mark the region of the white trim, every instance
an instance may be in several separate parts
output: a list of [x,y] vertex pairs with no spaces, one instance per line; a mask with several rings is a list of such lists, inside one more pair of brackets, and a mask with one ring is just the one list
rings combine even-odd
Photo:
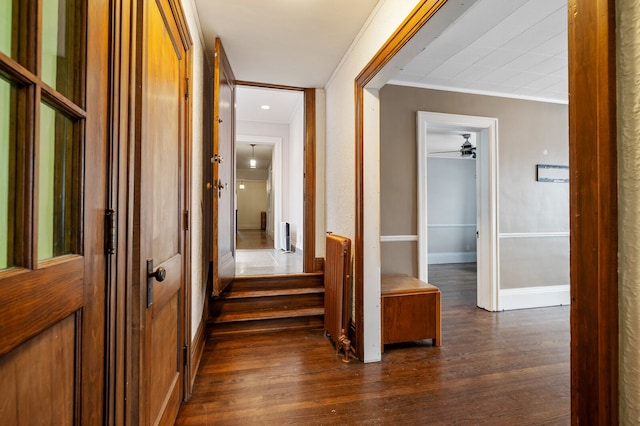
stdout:
[[428,224],[428,228],[476,228],[477,224]]
[[377,90],[364,89],[363,98],[363,111],[367,111],[363,118],[363,131],[366,136],[363,148],[363,174],[365,184],[363,206],[364,211],[363,248],[363,260],[365,265],[362,278],[365,284],[363,290],[363,317],[364,331],[363,336],[364,362],[376,362],[382,360],[381,323],[381,272],[380,235],[380,153],[379,94]]
[[478,286],[477,297],[477,306],[490,311],[497,311],[499,304],[499,272],[498,221],[498,120],[495,118],[417,111],[418,189],[418,263],[419,279],[428,282],[428,272],[429,256],[428,252],[427,183],[427,129],[432,128],[456,131],[470,131],[477,132],[477,157],[476,161],[478,213],[477,228],[479,232],[477,243]]
[[510,310],[565,305],[570,305],[570,284],[565,285],[531,287],[512,289],[504,289],[500,290],[500,310]]
[[498,236],[499,239],[510,239],[531,238],[546,238],[569,237],[571,233],[567,232],[548,232],[540,233],[533,232],[529,233],[499,233]]
[[446,252],[444,253],[430,253],[428,260],[429,264],[440,264],[463,263],[475,263],[477,260],[477,252]]
[[498,97],[522,100],[568,105],[568,100],[563,100],[551,98],[514,94],[510,93],[496,92],[488,90],[481,90],[455,87],[423,83],[417,83],[391,79],[387,84],[401,86],[435,90],[458,93],[462,93],[487,96]]
[[383,242],[409,242],[418,241],[418,235],[389,235],[387,236],[380,236],[380,241]]

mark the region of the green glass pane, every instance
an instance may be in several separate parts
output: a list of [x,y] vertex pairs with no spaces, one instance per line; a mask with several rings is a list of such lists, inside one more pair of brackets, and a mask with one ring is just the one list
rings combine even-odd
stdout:
[[43,81],[73,101],[78,101],[78,86],[80,79],[81,59],[82,55],[80,15],[81,11],[78,0],[44,0],[42,4],[42,77]]
[[13,7],[14,0],[0,0],[0,50],[8,56],[12,56],[12,32],[14,28]]
[[15,191],[16,185],[15,177],[16,173],[16,166],[15,162],[17,145],[16,128],[10,124],[15,121],[17,113],[17,89],[6,81],[0,78],[0,269],[5,269],[16,265],[13,250],[17,231]]
[[43,260],[62,255],[78,253],[78,236],[80,232],[78,216],[81,199],[79,189],[80,169],[78,161],[79,155],[77,140],[74,130],[74,122],[65,115],[42,103],[40,117],[40,136],[38,164],[38,260]]

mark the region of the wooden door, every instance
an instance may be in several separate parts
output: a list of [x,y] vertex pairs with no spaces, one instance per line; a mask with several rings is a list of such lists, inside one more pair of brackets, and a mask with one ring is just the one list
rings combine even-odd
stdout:
[[186,82],[185,49],[172,8],[168,0],[143,2],[142,75],[139,97],[141,115],[140,119],[139,150],[136,166],[139,171],[139,190],[132,201],[139,215],[139,229],[134,229],[134,244],[139,243],[138,261],[141,318],[140,337],[140,355],[142,362],[139,373],[140,387],[139,415],[141,424],[173,424],[182,398],[183,353],[184,295],[184,278],[183,261],[185,224],[183,222],[185,189],[183,180]]
[[214,182],[213,187],[213,210],[214,236],[213,240],[214,272],[213,295],[218,296],[233,279],[235,275],[235,235],[236,231],[235,208],[235,79],[221,42],[217,37],[216,42],[216,52],[214,64],[214,157],[212,158]]
[[104,217],[106,194],[107,135],[106,126],[108,90],[108,1],[34,1],[0,0],[0,13],[3,23],[0,27],[0,390],[0,423],[15,425],[48,424],[100,424],[104,407],[105,282]]

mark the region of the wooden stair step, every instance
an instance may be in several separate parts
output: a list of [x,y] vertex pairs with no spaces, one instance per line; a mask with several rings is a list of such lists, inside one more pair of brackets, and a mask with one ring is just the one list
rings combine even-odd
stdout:
[[281,318],[290,318],[308,316],[324,315],[324,307],[316,307],[312,307],[289,309],[280,309],[258,310],[250,312],[230,312],[222,313],[214,318],[212,323],[217,324],[229,322],[239,322],[255,320],[261,320]]
[[214,317],[225,312],[240,312],[261,311],[279,309],[290,309],[310,307],[324,307],[324,293],[302,293],[304,294],[287,295],[281,296],[275,295],[271,295],[264,297],[244,297],[228,298],[217,300],[212,304],[210,312]]
[[286,275],[264,276],[236,277],[230,287],[230,293],[243,290],[273,290],[283,288],[297,288],[320,287],[324,287],[323,274],[303,274],[291,276]]
[[269,297],[276,296],[288,296],[324,293],[324,287],[315,286],[313,287],[287,288],[265,289],[259,289],[235,290],[226,295],[224,298],[228,300],[232,299],[247,298]]
[[324,325],[322,316],[309,316],[307,317],[302,317],[282,318],[266,320],[256,320],[237,322],[214,324],[208,326],[208,338],[232,337],[242,335],[283,331],[314,329],[323,329]]

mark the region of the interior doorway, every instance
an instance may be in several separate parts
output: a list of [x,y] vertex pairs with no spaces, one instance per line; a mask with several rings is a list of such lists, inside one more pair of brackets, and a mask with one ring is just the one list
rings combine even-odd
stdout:
[[[494,118],[438,113],[419,111],[417,116],[418,128],[418,243],[419,275],[421,280],[428,281],[428,265],[434,261],[429,256],[429,246],[439,239],[429,239],[430,233],[440,233],[447,232],[459,235],[462,246],[455,256],[469,260],[464,253],[469,251],[474,243],[466,231],[475,232],[475,248],[477,267],[477,306],[490,311],[499,311],[499,293],[498,272],[499,268],[497,214],[498,197],[497,156],[497,134],[498,120]],[[473,193],[478,204],[474,203],[475,223],[468,219],[461,223],[441,223],[447,227],[429,226],[429,200],[427,188],[429,180],[428,168],[430,152],[432,160],[436,156],[441,158],[456,145],[448,139],[452,135],[457,136],[461,146],[454,153],[457,158],[465,158],[464,154],[468,153],[466,161],[475,157],[475,178],[469,193]],[[448,218],[460,212],[445,212],[437,211],[432,207],[432,213]],[[442,261],[451,259],[451,251],[439,248],[439,252],[449,254],[438,256]],[[468,135],[468,141],[472,148],[463,149],[467,141],[462,139],[462,135]],[[444,169],[452,171],[451,164]],[[464,204],[459,202],[458,209]],[[444,197],[451,201],[452,197]]]
[[236,114],[236,171],[235,194],[236,218],[236,276],[303,273],[304,213],[304,184],[305,111],[304,92],[297,90],[245,86],[239,85],[237,91]]

